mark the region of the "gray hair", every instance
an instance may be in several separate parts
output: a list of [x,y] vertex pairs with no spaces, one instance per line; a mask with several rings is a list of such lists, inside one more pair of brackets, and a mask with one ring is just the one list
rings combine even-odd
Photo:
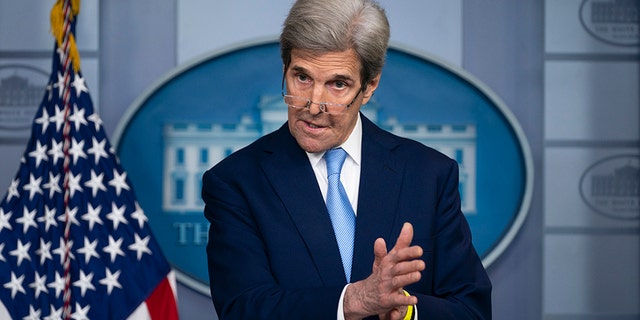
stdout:
[[389,24],[384,9],[373,0],[298,0],[293,5],[284,23],[282,32],[280,36],[281,56],[285,69],[289,67],[292,49],[307,50],[320,53],[344,51],[350,49],[354,49],[362,64],[361,76],[363,86],[380,73],[384,64],[390,35]]

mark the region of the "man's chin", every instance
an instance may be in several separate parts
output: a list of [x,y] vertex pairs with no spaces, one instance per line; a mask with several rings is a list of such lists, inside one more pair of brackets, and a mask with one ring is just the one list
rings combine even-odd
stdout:
[[326,141],[325,141],[318,139],[306,137],[296,137],[296,140],[298,144],[301,148],[307,152],[314,153],[321,152],[326,150],[330,148],[330,146],[327,146]]

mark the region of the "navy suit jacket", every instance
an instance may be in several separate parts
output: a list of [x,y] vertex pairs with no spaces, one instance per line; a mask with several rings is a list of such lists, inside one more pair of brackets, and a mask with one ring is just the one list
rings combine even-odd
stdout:
[[[247,147],[234,153],[206,172],[203,177],[202,197],[206,204],[204,214],[211,224],[207,250],[212,297],[219,319],[335,319],[340,294],[346,283],[338,247],[324,201],[306,153],[299,147],[285,123],[280,129],[259,139]],[[469,227],[460,209],[458,186],[458,168],[456,162],[438,152],[419,143],[393,135],[381,129],[361,115],[363,122],[361,177],[357,212],[352,283],[370,276],[374,257],[373,245],[376,238],[383,237],[389,248],[393,247],[404,222],[412,222],[414,229],[414,244],[423,247],[426,267],[419,282],[404,289],[418,297],[418,311],[421,319],[491,319],[491,284],[472,244]]]

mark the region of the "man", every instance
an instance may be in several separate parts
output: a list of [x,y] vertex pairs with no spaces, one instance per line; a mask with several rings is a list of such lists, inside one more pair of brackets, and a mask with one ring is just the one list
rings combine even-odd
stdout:
[[[461,211],[458,189],[458,168],[455,162],[434,150],[414,141],[398,137],[380,129],[360,113],[360,107],[368,102],[378,86],[389,39],[389,26],[383,9],[371,0],[299,0],[293,4],[280,37],[283,66],[283,98],[288,107],[288,122],[279,129],[226,158],[204,174],[202,196],[205,202],[205,216],[211,223],[207,249],[212,297],[219,319],[360,319],[371,316],[385,319],[487,319],[491,317],[490,281],[472,245],[470,231]],[[347,159],[335,169],[333,159],[336,153]],[[341,203],[340,209],[335,209],[334,203]]]

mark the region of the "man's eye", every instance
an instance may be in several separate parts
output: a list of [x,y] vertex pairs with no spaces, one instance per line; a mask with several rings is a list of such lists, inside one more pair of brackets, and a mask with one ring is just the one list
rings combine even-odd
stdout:
[[347,85],[345,82],[340,81],[336,81],[334,84],[335,87],[339,89],[342,89],[348,86]]
[[303,82],[307,82],[309,78],[305,75],[304,74],[300,74],[296,76],[298,80],[298,81]]

